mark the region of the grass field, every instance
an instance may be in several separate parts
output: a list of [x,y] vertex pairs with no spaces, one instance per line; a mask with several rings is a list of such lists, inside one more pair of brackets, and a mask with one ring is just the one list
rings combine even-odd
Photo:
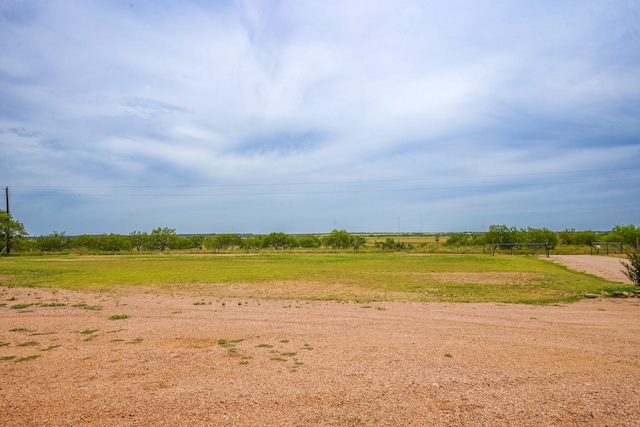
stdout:
[[123,292],[135,291],[243,298],[281,298],[292,299],[377,301],[390,300],[466,302],[547,303],[573,301],[583,298],[585,293],[632,289],[627,286],[569,270],[563,267],[534,257],[472,255],[370,254],[347,253],[343,254],[275,254],[211,256],[181,255],[131,256],[80,256],[8,257],[0,260],[0,284],[6,286],[23,286]]

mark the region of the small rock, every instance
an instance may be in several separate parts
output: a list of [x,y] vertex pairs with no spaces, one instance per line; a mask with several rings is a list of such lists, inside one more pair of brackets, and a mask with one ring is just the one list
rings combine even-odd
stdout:
[[586,298],[592,298],[590,299],[597,298],[598,296],[597,294],[589,293],[588,293],[586,294],[585,295]]
[[629,293],[628,292],[620,291],[615,291],[613,294],[614,297],[621,298],[627,298],[629,297]]

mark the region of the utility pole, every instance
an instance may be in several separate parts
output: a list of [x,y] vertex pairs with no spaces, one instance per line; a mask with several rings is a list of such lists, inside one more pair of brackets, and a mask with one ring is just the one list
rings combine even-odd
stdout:
[[[6,246],[7,254],[10,253],[10,227],[9,222],[7,222],[6,237]],[[6,211],[8,215],[10,214],[9,207],[9,190],[8,185],[5,189],[6,201]]]

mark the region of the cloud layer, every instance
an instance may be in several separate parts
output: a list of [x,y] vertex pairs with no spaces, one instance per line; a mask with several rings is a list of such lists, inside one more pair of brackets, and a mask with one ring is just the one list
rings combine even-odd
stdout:
[[10,187],[12,211],[32,235],[64,230],[71,234],[134,231],[169,226],[182,233],[239,232],[322,232],[341,227],[353,231],[428,231],[483,230],[491,224],[543,227],[608,229],[616,224],[638,223],[640,192],[640,5],[632,1],[503,2],[499,1],[361,1],[337,2],[287,1],[8,1],[0,3],[0,184]]

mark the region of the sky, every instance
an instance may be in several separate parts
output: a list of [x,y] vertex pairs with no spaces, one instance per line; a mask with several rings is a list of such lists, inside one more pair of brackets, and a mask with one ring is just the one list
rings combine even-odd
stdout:
[[633,0],[508,0],[225,1],[115,0],[1,0],[0,5],[0,187],[8,189],[11,213],[31,235],[127,233],[169,226],[179,233],[325,233],[337,228],[355,232],[427,232],[486,231],[491,224],[552,229],[607,230],[618,224],[640,224],[640,2]]

